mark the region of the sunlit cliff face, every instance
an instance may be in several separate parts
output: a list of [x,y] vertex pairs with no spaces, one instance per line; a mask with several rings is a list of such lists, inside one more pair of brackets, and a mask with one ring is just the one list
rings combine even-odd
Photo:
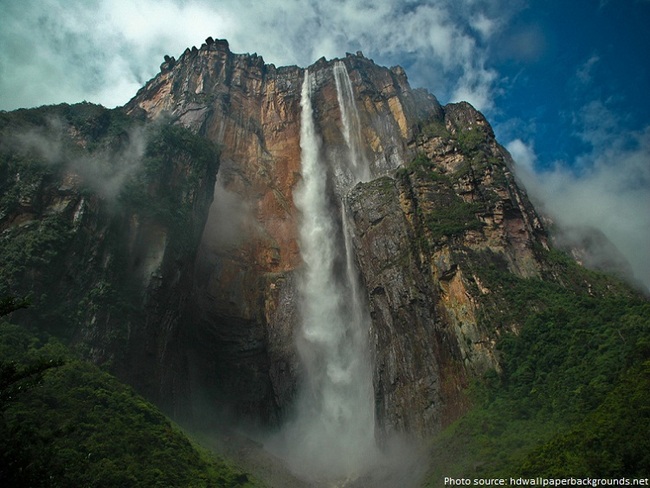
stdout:
[[[198,252],[191,304],[194,358],[193,379],[212,405],[229,405],[227,413],[279,425],[295,417],[299,397],[310,388],[309,371],[327,371],[325,353],[299,349],[320,337],[307,317],[341,312],[346,318],[329,323],[348,322],[351,296],[349,270],[358,269],[361,303],[366,303],[370,314],[368,345],[375,435],[406,432],[426,435],[459,416],[467,406],[461,392],[471,377],[499,364],[494,353],[495,332],[478,325],[476,295],[482,289],[459,249],[488,250],[502,257],[509,269],[521,276],[534,276],[540,271],[533,245],[545,246],[544,231],[525,194],[517,188],[509,169],[510,157],[496,142],[488,121],[468,104],[442,106],[426,91],[410,89],[402,68],[383,69],[359,54],[332,63],[323,58],[307,69],[309,82],[305,85],[305,69],[267,65],[257,56],[231,54],[225,41],[213,41],[164,64],[160,74],[148,83],[126,107],[132,114],[143,113],[150,119],[176,121],[220,144],[221,163],[210,214]],[[350,332],[339,332],[333,347],[343,361],[329,372],[348,370],[351,363],[344,358]],[[456,212],[463,222],[445,227],[448,212]],[[413,162],[418,155],[427,162],[421,167]]]
[[[477,255],[519,276],[538,277],[544,268],[535,251],[545,247],[545,233],[524,192],[517,187],[509,170],[510,156],[497,144],[488,122],[467,103],[440,106],[432,95],[410,88],[401,68],[385,69],[358,54],[335,61],[320,60],[307,69],[267,66],[260,57],[231,54],[225,42],[211,42],[163,65],[161,73],[140,91],[119,115],[167,135],[138,145],[137,131],[121,132],[103,120],[117,115],[102,109],[93,128],[115,133],[118,159],[127,164],[131,154],[142,154],[142,172],[126,176],[128,195],[119,195],[109,213],[104,205],[109,199],[43,178],[45,196],[28,210],[69,219],[75,244],[65,258],[83,255],[83,313],[91,314],[117,293],[128,294],[129,310],[91,315],[76,337],[90,345],[96,362],[112,360],[119,375],[177,414],[280,432],[273,448],[306,477],[352,477],[374,469],[395,436],[426,437],[460,416],[469,406],[463,392],[472,378],[500,365],[494,347],[501,329],[479,322],[479,302],[492,294],[475,272]],[[92,141],[76,136],[83,151]],[[69,304],[70,296],[52,298]],[[15,221],[34,218],[22,213]]]

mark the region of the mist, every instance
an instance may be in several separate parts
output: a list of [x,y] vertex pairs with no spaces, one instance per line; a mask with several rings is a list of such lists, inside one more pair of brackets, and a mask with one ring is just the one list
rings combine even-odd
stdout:
[[43,164],[72,174],[72,180],[88,188],[107,201],[115,202],[127,181],[142,170],[142,164],[148,141],[148,132],[144,126],[133,126],[128,129],[122,141],[115,147],[103,147],[90,151],[86,149],[87,141],[82,138],[77,138],[67,122],[54,116],[46,118],[45,125],[13,133],[3,141],[2,150],[14,152],[29,157],[33,164]]
[[[600,125],[584,132],[584,137],[593,140],[594,146],[593,151],[583,156],[571,166],[561,162],[548,169],[540,169],[536,166],[537,158],[533,146],[519,139],[510,142],[507,147],[516,162],[515,170],[540,212],[552,220],[556,243],[568,248],[593,243],[588,247],[592,255],[584,259],[583,264],[608,271],[624,277],[634,285],[639,281],[648,289],[650,285],[650,208],[650,126],[643,130],[617,133],[611,125],[609,131]],[[594,237],[594,231],[602,234],[612,245]]]
[[224,183],[224,174],[228,171],[224,163],[218,172],[214,191],[214,199],[205,225],[204,234],[208,238],[203,240],[216,252],[231,249],[239,246],[259,234],[260,230],[251,204],[235,192],[228,189]]

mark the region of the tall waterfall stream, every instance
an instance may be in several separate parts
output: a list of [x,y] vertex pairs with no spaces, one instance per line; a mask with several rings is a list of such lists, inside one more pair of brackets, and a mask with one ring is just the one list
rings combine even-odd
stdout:
[[[300,285],[301,330],[298,335],[297,346],[304,373],[298,394],[295,417],[284,429],[284,456],[294,473],[318,480],[353,478],[368,471],[380,456],[375,440],[375,426],[371,360],[368,345],[369,314],[360,286],[343,205],[337,209],[330,194],[334,188],[343,195],[356,183],[369,177],[368,165],[362,155],[360,123],[350,80],[344,64],[338,61],[334,70],[346,149],[334,162],[322,157],[322,141],[315,124],[312,103],[312,77],[306,70],[301,95],[301,125],[300,140],[302,171],[302,182],[295,195],[295,201],[302,218],[299,234],[300,248],[304,264]],[[328,174],[334,174],[334,185],[328,182]]]

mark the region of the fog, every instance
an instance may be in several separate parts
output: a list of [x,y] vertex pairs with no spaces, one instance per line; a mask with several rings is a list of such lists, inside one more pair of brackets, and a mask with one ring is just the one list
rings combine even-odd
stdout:
[[[626,277],[633,283],[638,280],[650,289],[650,158],[650,128],[640,131],[631,131],[623,134],[598,126],[583,134],[594,141],[594,150],[572,166],[559,162],[549,169],[538,169],[534,147],[520,140],[513,140],[507,147],[517,163],[515,170],[540,212],[550,217],[554,224],[552,229],[559,244],[569,246],[592,242],[590,249],[593,255],[587,258],[584,264],[605,269]],[[602,233],[611,244],[602,239],[594,240],[594,232]]]
[[3,141],[2,150],[16,152],[28,157],[32,164],[42,164],[60,168],[75,175],[80,184],[93,190],[96,194],[109,201],[115,201],[127,181],[141,170],[148,139],[147,130],[142,126],[134,126],[127,131],[126,136],[116,147],[105,147],[92,151],[87,151],[85,145],[88,141],[80,139],[76,140],[71,132],[67,123],[61,119],[53,116],[48,118],[44,126],[30,128],[21,132],[12,133]]

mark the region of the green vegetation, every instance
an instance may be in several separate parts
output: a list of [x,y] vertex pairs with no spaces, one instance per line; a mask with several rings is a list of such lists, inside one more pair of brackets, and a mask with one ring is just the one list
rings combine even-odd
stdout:
[[34,336],[20,327],[3,322],[0,328],[0,485],[16,487],[64,487],[77,486],[100,487],[249,487],[258,486],[245,474],[224,461],[210,456],[189,441],[187,437],[153,406],[111,376],[96,367],[73,357],[63,345],[51,338]]
[[12,312],[19,309],[26,308],[30,305],[30,301],[28,299],[15,296],[7,295],[0,298],[0,317],[7,315]]
[[[421,220],[427,229],[432,240],[439,241],[444,238],[462,234],[468,230],[479,230],[483,225],[476,215],[482,210],[482,204],[466,202],[455,193],[452,180],[448,175],[442,173],[432,160],[423,153],[419,153],[408,166],[397,171],[395,176],[407,185],[418,185],[418,181],[431,186],[433,190],[426,194],[427,206],[421,206],[418,211]],[[415,181],[410,180],[412,175]]]
[[[206,139],[196,135],[184,127],[165,125],[151,135],[142,164],[142,170],[127,182],[120,196],[120,202],[131,211],[136,212],[171,229],[181,239],[192,238],[193,242],[199,237],[185,232],[192,217],[194,201],[193,196],[198,190],[200,180],[208,174],[215,174],[219,155],[216,146]],[[189,245],[192,241],[184,243]]]
[[435,120],[423,126],[421,130],[421,134],[428,137],[436,137],[449,138],[451,135],[447,129],[445,125],[444,121]]
[[6,231],[2,237],[2,246],[0,252],[0,258],[3,264],[0,268],[0,295],[4,296],[9,294],[11,290],[16,289],[19,285],[29,274],[28,272],[35,268],[44,269],[53,265],[59,256],[61,249],[68,245],[72,236],[69,224],[57,216],[46,216],[41,220],[32,222],[21,228],[12,228]]
[[[544,252],[551,268],[546,279],[515,277],[494,254],[468,252],[467,264],[491,292],[482,296],[482,320],[501,330],[500,351],[503,372],[490,372],[473,388],[474,408],[463,418],[444,432],[433,444],[433,458],[437,464],[429,479],[429,486],[441,486],[443,476],[492,477],[577,476],[626,477],[645,476],[650,472],[649,440],[650,424],[650,303],[613,279],[584,269],[556,251]],[[507,332],[513,325],[518,333]]]
[[467,155],[474,153],[480,149],[483,144],[485,144],[487,139],[484,131],[478,128],[469,128],[458,132],[457,139],[462,152]]
[[593,476],[612,478],[624,476],[629,477],[647,477],[650,466],[650,377],[650,362],[646,361],[621,375],[616,385],[606,396],[598,408],[587,415],[573,427],[554,436],[548,441],[527,455],[521,465],[521,473],[526,476],[534,475],[548,477]]
[[478,204],[465,202],[458,197],[449,199],[451,200],[444,206],[437,206],[425,213],[425,223],[430,232],[433,239],[438,240],[446,236],[451,236],[461,234],[468,230],[477,230],[481,228],[482,224],[478,219],[476,215],[482,207]]
[[423,153],[418,153],[414,158],[407,166],[400,168],[396,171],[396,177],[405,181],[409,175],[414,175],[429,181],[434,180],[442,181],[446,183],[450,183],[448,177],[442,173],[432,160]]
[[79,103],[71,104],[64,103],[52,105],[45,105],[37,108],[21,109],[9,112],[0,112],[0,130],[6,127],[15,128],[46,125],[48,120],[60,119],[82,130],[84,134],[91,135],[95,138],[99,138],[109,133],[119,133],[122,127],[132,125],[134,121],[143,122],[145,118],[128,115],[121,108],[113,109],[108,109],[100,105],[84,101]]

